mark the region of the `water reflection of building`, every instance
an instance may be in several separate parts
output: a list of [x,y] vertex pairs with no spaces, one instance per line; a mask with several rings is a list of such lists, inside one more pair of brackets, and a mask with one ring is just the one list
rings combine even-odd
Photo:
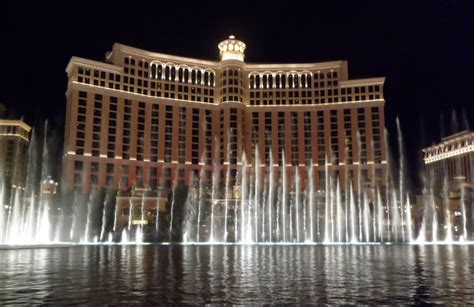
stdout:
[[[449,136],[442,139],[440,143],[431,146],[423,150],[428,183],[431,188],[440,216],[450,216],[454,234],[458,236],[463,235],[464,229],[464,221],[466,221],[466,229],[468,238],[474,238],[474,132],[470,131],[464,131]],[[449,209],[449,215],[445,214]]]
[[26,174],[27,158],[29,139],[29,134],[31,127],[21,120],[7,119],[3,118],[4,107],[0,104],[0,172],[1,176],[0,177],[5,181],[0,183],[4,185],[5,189],[4,197],[8,198],[11,194],[17,190],[24,190],[26,182]]
[[[251,64],[244,62],[245,44],[232,36],[218,44],[220,61],[210,61],[160,54],[118,44],[106,55],[106,63],[75,57],[71,59],[66,69],[68,77],[64,172],[67,185],[88,190],[92,187],[120,188],[126,190],[133,186],[149,188],[163,187],[167,190],[175,180],[188,184],[192,173],[198,174],[203,167],[207,179],[212,177],[213,163],[219,164],[222,179],[230,167],[233,178],[242,164],[241,156],[244,152],[250,165],[255,165],[254,152],[258,151],[261,168],[268,168],[272,154],[275,167],[286,168],[289,175],[299,168],[304,185],[308,166],[313,168],[315,187],[324,188],[326,165],[333,178],[339,177],[341,182],[361,176],[365,182],[384,182],[386,177],[386,149],[384,143],[384,103],[383,90],[384,78],[349,79],[347,61],[295,64]],[[286,156],[285,166],[282,157],[284,152]]]

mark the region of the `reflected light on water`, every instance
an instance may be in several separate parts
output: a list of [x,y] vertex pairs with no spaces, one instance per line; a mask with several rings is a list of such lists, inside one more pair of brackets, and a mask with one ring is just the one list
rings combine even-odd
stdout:
[[458,245],[374,245],[342,246],[228,245],[159,245],[125,246],[86,246],[34,249],[0,250],[0,274],[2,282],[0,289],[0,304],[79,304],[186,303],[190,304],[213,303],[232,303],[236,304],[255,303],[371,304],[468,303],[474,302],[473,264],[472,259],[474,247]]

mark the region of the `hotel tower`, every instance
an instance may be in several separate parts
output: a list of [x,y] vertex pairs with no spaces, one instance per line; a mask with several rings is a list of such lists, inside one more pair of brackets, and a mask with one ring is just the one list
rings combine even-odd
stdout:
[[384,78],[349,79],[347,61],[293,64],[254,64],[245,62],[246,44],[231,36],[218,44],[219,61],[202,60],[147,51],[115,43],[102,62],[72,56],[66,69],[68,80],[63,172],[68,186],[84,191],[94,188],[113,188],[126,190],[132,187],[155,188],[168,188],[177,182],[188,184],[191,177],[202,172],[209,178],[217,166],[222,180],[230,167],[230,174],[237,176],[244,158],[248,166],[257,165],[264,170],[271,164],[291,174],[297,167],[304,178],[309,166],[313,169],[313,185],[324,190],[326,173],[343,182],[353,181],[355,189],[361,183],[372,185],[385,183],[387,174],[386,149],[384,142],[384,102],[383,90]]

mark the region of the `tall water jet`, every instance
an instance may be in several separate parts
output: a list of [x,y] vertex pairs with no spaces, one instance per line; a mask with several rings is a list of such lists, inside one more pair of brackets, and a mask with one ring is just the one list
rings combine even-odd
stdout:
[[6,221],[6,217],[4,205],[4,187],[3,182],[0,182],[0,243],[3,243],[4,241],[5,233]]
[[[49,237],[48,233],[50,228],[49,211],[49,202],[45,200],[45,196],[41,192],[39,202],[39,211],[38,218],[36,224],[36,233],[41,235],[41,241],[45,242],[49,241]],[[48,141],[48,121],[45,121],[44,130],[42,155],[41,176],[41,180],[44,180],[50,176],[50,167]]]
[[40,178],[38,178],[37,155],[37,149],[36,132],[33,128],[28,151],[28,160],[26,180],[25,191],[24,195],[25,199],[24,211],[25,213],[25,219],[23,228],[23,232],[25,237],[31,239],[35,237],[36,224],[36,203],[35,194],[37,186],[37,183]]
[[137,228],[135,239],[136,243],[142,243],[143,241],[143,231],[145,219],[145,193],[142,193],[142,196],[140,204],[140,222]]
[[351,233],[350,238],[351,236],[350,242],[353,243],[357,243],[358,241],[357,231],[356,214],[356,210],[354,194],[353,189],[353,184],[351,183],[349,188],[350,200],[350,223]]
[[[128,224],[127,231],[129,232],[126,232],[127,238],[127,243],[130,237],[131,239],[131,234],[132,224],[134,209],[134,204],[131,198],[129,201],[129,209]],[[123,239],[122,237],[122,242],[124,242]]]
[[384,211],[382,198],[381,193],[379,188],[377,188],[377,221],[378,237],[380,242],[384,242]]
[[217,241],[214,234],[215,228],[215,212],[218,200],[219,182],[220,173],[219,168],[217,162],[214,162],[213,168],[212,181],[211,202],[210,201],[211,211],[210,232],[209,242],[213,242]]
[[413,241],[412,228],[411,208],[410,200],[407,194],[406,200],[406,204],[405,208],[406,216],[405,220],[406,224],[407,234],[407,240],[405,241],[411,242]]
[[258,243],[258,221],[260,201],[261,189],[261,178],[260,161],[260,157],[259,152],[257,144],[255,147],[254,160],[254,196],[254,202],[253,206],[254,210],[254,241]]
[[433,242],[437,242],[439,241],[438,236],[438,229],[439,227],[437,214],[436,210],[434,211],[433,212],[432,229],[432,240]]
[[246,157],[244,152],[242,156],[241,180],[241,201],[240,210],[241,208],[240,217],[240,242],[247,242],[252,240],[248,238],[249,229],[247,227],[247,223],[248,215],[247,217],[248,197],[249,193],[248,192],[248,165]]
[[450,244],[453,240],[452,228],[451,217],[450,203],[449,194],[448,178],[445,177],[443,181],[443,185],[442,190],[443,204],[445,208],[445,219],[444,223],[445,233],[445,242]]
[[405,195],[405,162],[404,157],[403,138],[399,119],[397,116],[396,120],[397,130],[398,141],[399,155],[399,200],[398,198],[400,209],[400,215],[401,223],[400,221],[402,236],[402,241],[406,241],[405,234],[404,219],[405,213],[403,208],[405,203],[404,197]]
[[396,191],[393,191],[391,197],[391,204],[390,202],[391,208],[391,222],[390,220],[391,228],[391,232],[395,242],[398,242],[398,235],[400,223],[399,220],[399,209],[400,205],[398,202]]
[[336,218],[337,234],[337,238],[338,242],[342,242],[343,241],[342,234],[342,226],[343,214],[341,206],[341,192],[340,187],[339,178],[336,178]]
[[281,226],[280,224],[282,236],[281,240],[284,242],[287,242],[287,218],[286,213],[287,215],[288,201],[288,185],[287,174],[286,163],[285,152],[286,151],[282,150],[281,158],[282,164],[281,162],[282,167],[281,172],[282,192],[281,201]]
[[161,194],[161,190],[160,190],[158,191],[157,192],[157,199],[155,205],[156,214],[155,217],[155,224],[156,238],[159,240],[161,234],[160,227],[160,201],[162,196]]
[[101,231],[100,233],[99,240],[102,242],[106,240],[106,233],[107,215],[107,204],[108,200],[107,195],[105,199],[104,199],[102,215]]
[[282,195],[282,187],[280,184],[277,190],[276,208],[275,217],[275,234],[276,240],[280,241],[282,240],[281,231],[281,225],[280,227],[281,219],[281,215]]
[[470,126],[467,116],[468,112],[466,111],[464,107],[463,108],[461,114],[462,114],[463,126],[464,126],[463,129],[466,130],[470,130]]
[[[228,224],[229,204],[229,200],[231,196],[230,190],[231,172],[230,164],[231,152],[231,143],[232,142],[228,141],[227,150],[227,162],[228,162],[226,171],[225,186],[225,198],[224,219],[224,242],[227,242],[228,238]],[[231,133],[229,129],[228,138],[230,141]]]
[[270,159],[269,172],[269,178],[268,182],[269,186],[267,210],[268,212],[268,241],[272,243],[273,221],[273,209],[272,211],[274,200],[274,169],[273,152],[274,151],[270,150],[270,154],[269,161]]
[[310,225],[309,230],[309,234],[310,242],[315,242],[314,229],[314,208],[315,204],[314,199],[314,191],[313,170],[313,162],[314,161],[310,160],[308,170],[308,178],[307,187],[308,195],[309,217],[309,221]]
[[19,238],[18,235],[21,231],[21,217],[22,219],[21,212],[20,191],[16,189],[13,196],[14,199],[12,208],[9,211],[10,213],[8,217],[6,237],[6,242],[11,243],[17,242]]
[[454,134],[458,132],[459,130],[458,121],[456,111],[454,108],[451,113],[451,133]]
[[[205,173],[205,169],[203,166],[200,171],[199,180],[199,194],[198,199],[199,197],[198,206],[196,233],[196,242],[201,242],[201,225],[202,213],[202,209],[204,205],[204,195]],[[204,153],[201,159],[203,162],[204,158]]]
[[172,188],[171,201],[170,213],[169,232],[168,231],[169,239],[168,237],[170,243],[171,242],[173,241],[173,236],[174,208],[176,197],[177,181],[178,183],[177,177],[178,177],[176,172]]
[[185,218],[183,224],[184,233],[183,234],[183,242],[187,243],[188,242],[192,242],[194,237],[193,233],[195,229],[193,225],[196,217],[196,206],[195,208],[196,200],[196,183],[194,172],[191,172],[190,177],[189,188],[187,193],[187,197],[184,205],[185,209]]
[[255,204],[253,204],[254,193],[255,189],[255,183],[254,179],[253,172],[250,171],[249,174],[250,178],[249,179],[248,198],[247,203],[247,210],[246,215],[247,213],[246,220],[247,222],[245,226],[246,228],[246,242],[249,243],[254,243],[253,238],[253,227],[252,216],[253,218],[252,210],[254,210]]
[[363,218],[364,230],[364,234],[365,242],[370,242],[370,212],[368,200],[367,193],[364,193],[363,196]]
[[92,194],[88,195],[90,196],[88,201],[87,203],[87,207],[86,224],[84,236],[82,240],[84,242],[90,242],[90,233],[92,214],[92,198],[91,200]]
[[268,175],[265,170],[263,177],[264,178],[263,185],[262,204],[261,204],[259,217],[260,221],[260,230],[259,241],[264,243],[267,239],[266,228],[267,225],[268,227],[268,223],[266,220],[267,215],[266,215],[268,211],[266,207],[268,203],[267,204],[268,191],[269,187],[268,186]]
[[462,188],[461,186],[461,196],[460,200],[461,206],[461,211],[463,228],[462,235],[462,240],[468,240],[467,223],[466,201],[466,193],[465,189],[467,189],[463,186]]
[[332,241],[332,237],[330,234],[330,227],[329,223],[331,219],[332,215],[332,212],[330,212],[330,203],[332,203],[332,200],[330,196],[330,185],[329,181],[330,179],[329,174],[327,157],[326,156],[325,163],[325,215],[324,219],[325,223],[325,228],[324,243],[331,243]]
[[[238,207],[235,200],[234,203],[234,242],[239,242],[239,236],[240,232],[239,225],[239,205]],[[241,169],[237,169],[237,171],[235,179],[235,185],[237,186],[242,183],[241,178]],[[242,190],[240,189],[240,196],[243,195],[241,194]],[[240,207],[242,207],[242,202],[240,202]]]
[[446,226],[445,224],[446,231],[445,242],[448,243],[452,243],[453,241],[452,223],[451,220],[451,213],[449,209],[447,209],[446,212]]
[[50,234],[51,233],[49,215],[49,203],[45,201],[41,215],[41,226],[39,227],[39,231],[37,234],[36,241],[40,243],[48,243],[51,241]]
[[300,205],[301,200],[300,189],[300,180],[299,167],[295,166],[295,204],[296,230],[295,228],[296,234],[296,240],[297,242],[301,242],[300,237],[300,229],[301,231],[300,222],[300,218],[301,212],[300,214],[301,207],[301,203]]

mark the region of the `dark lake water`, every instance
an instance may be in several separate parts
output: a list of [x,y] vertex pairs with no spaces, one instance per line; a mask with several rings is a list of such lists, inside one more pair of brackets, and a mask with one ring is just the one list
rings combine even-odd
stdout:
[[0,304],[66,304],[171,303],[326,303],[330,304],[361,303],[415,304],[422,303],[474,303],[474,246],[421,246],[399,245],[372,246],[174,246],[151,245],[147,246],[85,246],[33,249],[0,250]]

